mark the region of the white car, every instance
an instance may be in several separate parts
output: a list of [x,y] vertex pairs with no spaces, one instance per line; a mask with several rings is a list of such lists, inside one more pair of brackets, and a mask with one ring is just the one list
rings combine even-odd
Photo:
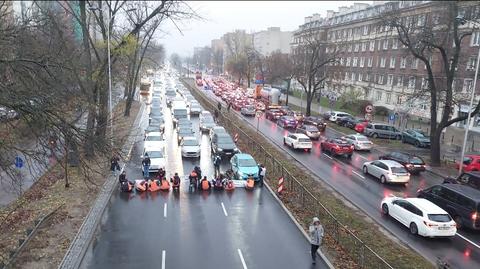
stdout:
[[338,121],[337,120],[337,119],[348,116],[352,116],[349,114],[344,112],[338,111],[332,111],[330,114],[329,121],[334,122]]
[[146,134],[146,135],[144,143],[144,148],[157,148],[155,149],[164,148],[165,146],[165,142],[163,138],[163,134],[160,132],[150,132]]
[[410,174],[403,165],[395,161],[389,160],[376,160],[369,162],[365,162],[363,166],[363,173],[371,175],[379,179],[382,184],[388,183],[392,183],[407,184],[410,180]]
[[191,157],[196,158],[200,157],[201,147],[200,149],[200,144],[197,138],[195,137],[183,137],[181,144],[181,151],[182,157]]
[[[150,163],[149,172],[158,172],[161,167],[164,171],[165,170],[166,158],[164,154],[164,149],[162,148],[154,148],[144,147],[144,151],[142,157],[141,155],[142,160],[143,160],[147,153],[150,159]],[[140,167],[142,171],[143,169],[142,165],[141,164]]]
[[310,138],[304,134],[298,133],[290,133],[285,136],[284,137],[283,141],[284,145],[290,146],[293,149],[303,149],[309,151],[307,152],[311,152],[312,147],[312,143]]
[[381,210],[384,215],[389,215],[404,225],[409,228],[410,232],[415,235],[417,234],[426,237],[454,237],[457,231],[455,222],[447,212],[428,200],[421,198],[401,198],[393,196],[390,196],[383,199],[381,203]]
[[191,103],[190,106],[190,115],[198,115],[200,114],[202,110],[201,106],[197,103]]
[[362,150],[369,151],[373,148],[373,144],[366,136],[359,134],[354,134],[350,135],[346,135],[341,138],[347,141],[354,146],[354,149],[358,151]]

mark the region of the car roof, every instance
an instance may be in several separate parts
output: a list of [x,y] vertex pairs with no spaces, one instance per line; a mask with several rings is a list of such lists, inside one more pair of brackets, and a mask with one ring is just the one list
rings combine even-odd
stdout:
[[188,140],[193,140],[198,141],[198,139],[196,137],[192,136],[186,136],[182,138],[185,140],[183,141]]
[[385,164],[390,167],[404,167],[404,166],[396,161],[390,160],[377,160],[375,161],[379,161]]
[[298,137],[299,138],[305,138],[309,139],[310,138],[306,135],[302,133],[290,133]]
[[405,200],[406,200],[417,207],[423,211],[424,211],[429,214],[448,214],[447,212],[435,204],[426,199],[420,198],[405,198]]
[[148,131],[147,136],[163,136],[161,132],[149,132]]
[[144,147],[144,152],[158,151],[162,151],[160,152],[165,153],[163,152],[164,150],[164,144],[161,145],[163,146],[152,146]]
[[369,139],[364,135],[360,134],[356,133],[357,134],[352,134],[347,136],[352,136],[356,138],[365,138]]
[[477,202],[480,202],[480,190],[478,190],[470,186],[461,184],[455,184],[448,183],[444,184],[438,184],[443,187],[459,193]]
[[249,154],[242,153],[238,153],[234,155],[239,159],[255,159]]

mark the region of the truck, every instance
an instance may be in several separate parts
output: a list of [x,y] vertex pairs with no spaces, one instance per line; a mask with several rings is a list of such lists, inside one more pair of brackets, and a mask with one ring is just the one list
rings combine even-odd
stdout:
[[140,95],[144,96],[149,95],[149,94],[151,83],[150,81],[146,79],[142,79],[140,83]]
[[257,95],[257,99],[259,99],[264,103],[267,108],[272,108],[279,107],[280,103],[280,97],[281,93],[279,89],[276,88],[264,87],[260,90],[260,96]]

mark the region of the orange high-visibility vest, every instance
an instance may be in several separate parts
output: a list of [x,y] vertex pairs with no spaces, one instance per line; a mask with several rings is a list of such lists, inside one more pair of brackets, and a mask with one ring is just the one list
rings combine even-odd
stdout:
[[253,188],[254,186],[254,180],[250,179],[247,180],[247,185],[246,183],[247,188]]
[[203,180],[202,183],[202,189],[204,190],[208,190],[209,188],[209,184],[208,180]]
[[170,187],[170,185],[168,181],[166,180],[162,180],[162,182],[160,188],[162,190],[168,190]]
[[150,182],[149,186],[149,190],[152,191],[156,191],[160,190],[160,181],[158,180],[152,180],[154,181]]

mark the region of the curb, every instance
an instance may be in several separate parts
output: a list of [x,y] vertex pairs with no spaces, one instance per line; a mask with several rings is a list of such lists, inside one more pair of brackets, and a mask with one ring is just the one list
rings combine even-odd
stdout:
[[[271,194],[278,203],[283,209],[289,217],[294,223],[304,236],[308,243],[309,241],[310,243],[310,239],[308,235],[301,225],[298,222],[293,215],[273,191],[269,185],[266,181],[264,181],[265,185]],[[322,259],[330,269],[334,269],[335,268],[333,265],[323,253],[320,248],[317,250],[317,254],[319,254]]]
[[[58,268],[61,269],[74,269],[79,268],[87,250],[94,236],[97,227],[115,189],[118,184],[118,182],[115,175],[110,175],[105,182],[92,207],[84,220],[71,244]],[[130,156],[131,151],[135,142],[135,137],[138,132],[139,128],[136,127],[139,123],[145,109],[145,104],[141,102],[141,107],[136,117],[130,134],[131,144],[127,142],[122,149],[122,154],[124,152],[127,160]],[[125,162],[121,169],[120,173],[125,169]]]

